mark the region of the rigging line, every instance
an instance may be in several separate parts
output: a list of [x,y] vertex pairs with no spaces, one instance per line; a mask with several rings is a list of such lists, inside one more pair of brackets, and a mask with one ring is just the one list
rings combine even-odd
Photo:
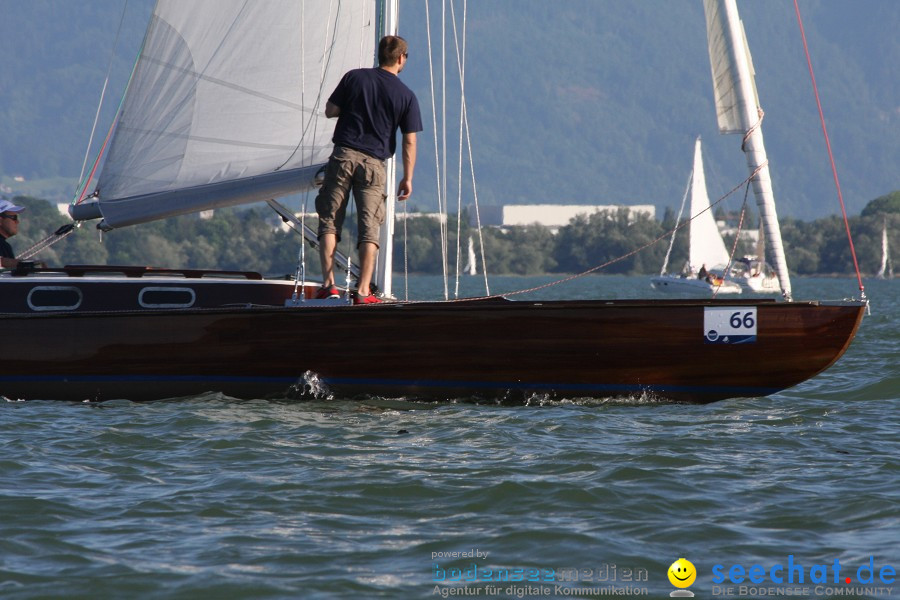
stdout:
[[[295,290],[299,282],[305,290],[306,283],[306,242],[305,237],[301,236],[298,258],[299,263],[295,281]],[[300,4],[300,57],[306,57],[306,31],[305,24],[306,0]],[[308,209],[311,190],[307,189],[303,194],[302,199],[300,220],[302,231],[306,228],[305,220]],[[306,106],[306,60],[301,60],[300,70],[301,84],[301,105]],[[309,144],[308,164],[312,165],[315,155],[315,144]],[[312,133],[313,139],[316,138],[318,121],[315,116],[315,111],[310,111],[309,116],[309,121],[317,121]],[[301,145],[309,125],[306,123],[297,148]],[[321,81],[324,77],[324,73],[320,73],[320,90],[322,86]],[[324,272],[321,280],[324,285]]]
[[[305,236],[301,236],[294,279],[294,286],[292,296],[292,302],[298,302],[298,292],[302,281],[305,300],[306,268],[306,256],[305,251],[306,243]],[[305,32],[305,15],[306,1],[304,0],[300,3],[300,16],[299,20],[300,38],[300,57],[305,56],[306,37]],[[306,76],[305,61],[301,60],[300,71],[300,104],[305,107],[305,90]],[[308,206],[309,190],[307,190],[303,196],[300,219],[301,225],[301,230],[305,230],[305,214]],[[324,285],[324,274],[322,282]]]
[[739,220],[735,234],[735,238],[733,244],[728,263],[724,272],[725,276],[728,276],[734,264],[734,256],[735,256],[746,216],[748,199],[750,187],[749,183],[746,189]]
[[404,298],[409,301],[409,276],[408,253],[408,230],[407,225],[409,217],[408,207],[408,203],[404,202],[403,207],[404,216],[403,223],[403,246],[404,268]]
[[[428,52],[429,78],[430,84],[432,115],[432,126],[434,146],[436,184],[436,191],[439,214],[443,214],[443,197],[441,191],[441,172],[440,155],[438,143],[437,113],[435,91],[435,80],[433,60],[434,50],[431,35],[431,24],[429,6],[429,1],[425,2],[426,25]],[[446,283],[447,271],[445,259],[442,263],[443,274],[445,282],[445,297],[446,295]],[[443,226],[439,223],[440,230],[443,238]]]
[[[546,284],[532,288],[504,294],[504,296],[516,295],[538,290],[556,285],[576,279],[607,267],[637,254],[654,245],[669,235],[671,232],[666,232],[657,238],[630,252],[577,274],[571,276],[555,282],[550,282]],[[716,206],[725,200],[743,186],[749,185],[752,180],[764,167],[768,165],[768,160],[759,166],[744,180],[707,207],[680,224],[676,223],[675,231],[689,225],[695,219],[705,212],[710,211]]]
[[[314,105],[309,111],[309,118],[305,123],[299,139],[291,154],[287,157],[283,163],[273,170],[278,172],[287,165],[301,149],[310,127],[314,126],[313,133],[314,137],[319,118],[319,109],[327,72],[336,44],[336,34],[341,8],[341,3],[339,0],[332,23],[332,10],[334,2],[329,3],[328,21],[332,28],[331,35],[331,40],[329,44],[328,28],[323,39],[322,57],[319,84]],[[300,110],[303,111],[303,106],[299,106]]]
[[[739,220],[728,262],[725,267],[722,277],[723,284],[727,279],[734,263],[734,258],[737,248],[745,217],[750,187],[750,183],[748,180],[746,187]],[[721,289],[721,285],[715,289],[712,298],[715,299]]]
[[453,0],[450,0],[451,17],[453,28],[453,33],[460,87],[460,112],[458,138],[458,165],[457,188],[457,208],[455,270],[455,282],[454,297],[458,297],[461,274],[461,227],[462,205],[462,174],[463,152],[463,114],[465,97],[464,92],[465,64],[465,13],[463,24],[463,40],[462,51],[460,47],[457,28],[457,19]]
[[[306,247],[305,240],[301,238],[299,256],[300,263],[299,268],[301,269],[300,278],[300,282],[304,289],[306,285]],[[306,226],[305,221],[306,211],[304,205],[304,209],[301,213],[301,229],[305,230]]]
[[860,291],[863,301],[866,297],[851,233],[848,218],[829,137],[827,130],[823,109],[818,91],[804,28],[797,0],[794,0],[795,11],[808,66],[812,86],[817,106],[831,168],[843,217],[848,240]]
[[446,18],[447,0],[442,1],[441,29],[441,102],[442,108],[441,123],[442,130],[441,137],[442,153],[441,160],[443,164],[442,175],[442,194],[444,199],[443,210],[443,218],[439,224],[442,238],[441,245],[444,275],[444,289],[445,299],[449,298],[448,284],[449,266],[448,262],[449,226],[447,217],[449,213],[448,189],[447,142],[447,85],[446,52],[447,48],[446,35]]
[[304,278],[304,291],[305,289],[305,274],[303,273],[305,262],[305,257],[304,253],[305,249],[305,240],[301,239],[300,243],[300,247],[298,251],[297,265],[295,270],[293,290],[291,298],[291,302],[294,303],[298,302],[298,293],[300,286],[301,278]]
[[[467,101],[465,90],[465,65],[467,37],[466,33],[467,19],[467,0],[463,0],[463,36],[462,63],[460,67],[460,92],[461,96],[460,101],[461,124],[460,137],[465,133],[467,153],[472,186],[473,203],[479,240],[479,246],[482,264],[482,273],[486,294],[490,295],[485,247],[480,214],[480,206],[478,200],[474,161],[472,150],[470,127],[468,122]],[[460,166],[460,189],[462,175]],[[462,155],[460,151],[460,161],[462,161]],[[458,253],[462,251],[458,248]],[[458,238],[458,246],[460,242]]]
[[[474,164],[469,123],[468,124],[467,102],[465,92],[465,64],[466,50],[467,0],[463,0],[463,39],[462,62],[460,69],[460,93],[461,133],[464,128],[467,145],[470,172],[472,183],[473,202],[474,206],[481,254],[482,270],[486,294],[490,295],[484,238],[481,223]],[[459,247],[460,239],[458,234],[458,255],[461,251]],[[460,175],[460,190],[461,188],[461,173]]]
[[71,234],[79,224],[73,223],[67,223],[59,228],[52,234],[43,239],[21,253],[16,258],[19,260],[26,260],[32,257],[41,251],[47,248]]
[[[298,263],[295,271],[294,288],[291,301],[298,302],[298,289],[302,283],[305,298],[306,274],[306,242],[305,237],[301,236],[298,252]],[[299,27],[300,31],[300,56],[306,56],[305,13],[306,1],[303,0],[300,5]],[[300,71],[300,104],[305,107],[305,91],[306,76],[305,61],[301,60]],[[309,190],[306,190],[303,195],[300,218],[301,230],[305,230],[305,219],[309,196]],[[310,147],[310,164],[312,161],[313,151]]]
[[[347,245],[348,247],[346,255],[347,259],[345,285],[349,299],[353,274],[352,269],[352,261],[354,230],[350,229],[347,236]],[[351,221],[357,212],[355,202],[348,202]],[[362,273],[361,269],[362,262],[361,257],[359,267],[357,278],[357,286]],[[340,244],[340,239],[336,237],[335,244],[335,249],[339,252]],[[355,234],[358,240],[359,232],[357,227]],[[322,277],[324,282],[326,275],[323,271]],[[334,262],[332,262],[332,273],[334,273]],[[370,287],[370,295],[375,293]],[[334,282],[336,285],[337,277],[335,274]],[[358,249],[359,243],[356,244]],[[358,224],[358,217],[356,221]]]
[[484,240],[480,215],[480,211],[477,193],[477,188],[474,167],[470,134],[470,130],[467,117],[467,110],[464,102],[463,109],[463,118],[464,118],[471,177],[472,179],[473,201],[475,209],[476,219],[476,224],[478,231],[482,263],[482,269],[485,287],[485,293],[490,295],[488,279],[488,275]]
[[[449,302],[458,302],[484,299],[501,298],[528,293],[562,284],[574,280],[605,268],[611,265],[627,259],[651,247],[672,234],[673,232],[668,231],[663,233],[656,238],[630,252],[576,274],[551,282],[530,288],[500,294],[454,300]],[[767,161],[755,169],[749,176],[718,199],[711,203],[709,207],[702,210],[682,223],[676,223],[675,232],[689,225],[691,221],[703,213],[711,210],[745,185],[749,185],[752,180],[768,163]],[[408,302],[411,304],[416,302]]]
[[[300,17],[299,21],[300,37],[300,57],[306,57],[306,51],[305,16],[306,1],[303,0],[300,5]],[[300,102],[301,106],[306,106],[306,61],[301,59],[300,64]],[[310,163],[311,165],[314,151],[310,146]],[[310,112],[309,119],[315,119],[315,112]],[[303,133],[301,133],[301,139],[298,143],[297,147],[302,143]],[[307,128],[305,124],[304,130]]]
[[125,1],[115,37],[109,60],[108,67],[94,119],[87,147],[85,153],[81,170],[78,181],[82,181],[87,165],[90,152],[100,115],[109,81],[116,50],[122,27],[127,9],[128,1]]
[[746,143],[754,132],[761,127],[761,125],[765,116],[765,112],[761,107],[757,106],[758,119],[746,132],[742,138],[741,147],[741,151],[746,153],[746,149],[745,145]]
[[101,157],[102,157],[116,127],[118,120],[117,116],[111,125],[95,160],[90,173],[87,178],[83,178],[78,190],[76,190],[76,196],[73,200],[73,204],[79,204],[85,199],[88,185],[93,178],[100,164]]
[[105,150],[115,131],[123,108],[127,92],[134,78],[149,35],[149,27],[142,41],[141,46],[136,56],[123,93],[116,110],[115,116],[110,126],[103,144],[94,162],[90,175],[80,183],[80,190],[73,199],[72,204],[76,205],[81,203],[86,197],[87,189],[99,166],[100,162]]
[[[682,199],[678,215],[676,217],[675,223],[677,224],[681,219],[686,202],[686,200],[691,190],[694,174],[693,169],[689,175],[685,192]],[[676,229],[674,230],[666,253],[660,275],[665,275],[672,250],[674,246]]]

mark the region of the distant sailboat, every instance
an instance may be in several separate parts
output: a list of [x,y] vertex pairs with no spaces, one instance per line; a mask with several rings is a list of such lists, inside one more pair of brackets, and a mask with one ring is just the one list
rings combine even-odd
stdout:
[[894,277],[893,270],[893,266],[889,251],[889,247],[887,227],[887,220],[886,217],[883,224],[882,239],[882,260],[880,268],[875,277],[879,279],[891,279]]
[[765,238],[762,223],[760,223],[757,240],[755,255],[747,255],[735,261],[729,278],[737,283],[747,291],[758,293],[778,293],[782,291],[777,276],[765,259]]
[[467,261],[465,269],[465,273],[469,275],[477,275],[477,266],[476,254],[475,254],[473,238],[470,236],[468,240],[468,254]]
[[[702,159],[701,142],[699,136],[695,143],[694,159],[690,190],[691,202],[690,206],[689,243],[689,261],[680,275],[666,274],[668,256],[659,276],[652,278],[651,285],[659,291],[676,293],[731,294],[741,294],[741,286],[711,273],[712,269],[723,271],[728,267],[729,255],[711,210],[705,179]],[[677,220],[680,222],[683,205]]]

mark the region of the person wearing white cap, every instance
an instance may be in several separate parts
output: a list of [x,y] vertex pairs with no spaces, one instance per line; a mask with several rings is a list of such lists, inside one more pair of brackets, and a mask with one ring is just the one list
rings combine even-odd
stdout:
[[8,269],[13,269],[17,266],[19,262],[15,257],[15,253],[7,240],[18,232],[19,222],[19,213],[24,210],[24,207],[16,205],[3,198],[0,202],[0,239],[0,267]]

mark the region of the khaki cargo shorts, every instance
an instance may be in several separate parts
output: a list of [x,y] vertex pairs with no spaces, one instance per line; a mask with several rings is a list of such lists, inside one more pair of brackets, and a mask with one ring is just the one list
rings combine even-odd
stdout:
[[386,171],[384,161],[356,150],[340,146],[336,146],[326,166],[325,179],[316,199],[315,204],[319,219],[318,236],[328,233],[335,234],[339,242],[351,190],[355,199],[358,216],[359,243],[370,242],[379,245],[380,226],[384,223],[386,212],[385,204],[386,196]]

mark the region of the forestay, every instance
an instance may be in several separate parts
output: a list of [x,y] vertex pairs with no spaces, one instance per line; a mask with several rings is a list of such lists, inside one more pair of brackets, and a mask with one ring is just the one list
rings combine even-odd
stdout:
[[119,227],[212,208],[269,199],[310,189],[315,174],[329,157],[334,124],[324,117],[325,101],[347,69],[372,66],[377,32],[374,1],[332,2],[220,0],[158,0],[128,89],[98,187],[99,202],[73,209],[75,218],[104,218],[106,226]]

